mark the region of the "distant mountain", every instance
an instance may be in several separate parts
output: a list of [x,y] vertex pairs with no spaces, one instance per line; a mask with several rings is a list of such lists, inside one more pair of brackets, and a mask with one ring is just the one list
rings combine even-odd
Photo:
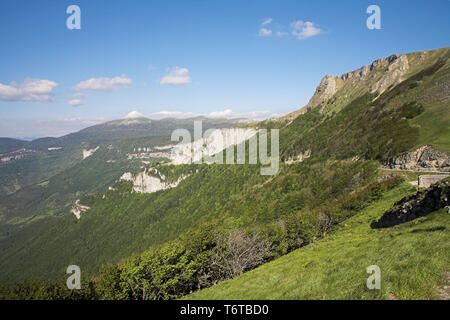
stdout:
[[[4,154],[0,158],[0,197],[14,192],[25,186],[36,184],[79,163],[83,160],[83,150],[88,150],[94,148],[103,143],[126,139],[148,137],[169,137],[173,130],[181,128],[192,131],[194,120],[202,120],[203,130],[211,128],[229,128],[242,124],[246,119],[214,119],[203,117],[180,119],[170,118],[158,120],[153,120],[145,118],[124,119],[111,121],[84,129],[58,138],[50,137],[40,138],[29,142],[10,138],[0,138],[0,154]],[[27,151],[21,151],[17,154],[7,154],[26,147]]]
[[11,138],[4,138],[0,137],[0,154],[16,150],[24,147],[28,145],[27,141]]
[[79,144],[84,142],[92,145],[108,141],[112,141],[121,139],[134,138],[149,136],[167,136],[171,134],[173,130],[181,128],[193,131],[193,123],[195,120],[202,121],[204,129],[213,128],[229,128],[240,124],[246,119],[215,119],[204,117],[197,117],[195,118],[180,119],[174,118],[167,118],[159,120],[154,120],[146,118],[131,118],[115,120],[92,126],[70,134],[57,138],[43,138],[32,141],[29,146],[40,149],[51,147],[66,147]]

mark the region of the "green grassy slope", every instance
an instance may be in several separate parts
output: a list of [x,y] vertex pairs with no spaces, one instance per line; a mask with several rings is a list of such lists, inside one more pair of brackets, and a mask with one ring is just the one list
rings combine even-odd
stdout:
[[[391,207],[394,202],[415,190],[405,183],[384,195],[382,199],[336,227],[334,231],[324,238],[236,278],[186,296],[187,299],[433,299],[438,298],[436,285],[444,282],[446,272],[450,267],[450,215],[443,209],[427,216],[396,227],[385,229],[371,229],[369,225],[371,221],[380,217],[384,211]],[[381,290],[368,290],[366,286],[367,273],[366,268],[371,265],[378,265],[381,269]]]

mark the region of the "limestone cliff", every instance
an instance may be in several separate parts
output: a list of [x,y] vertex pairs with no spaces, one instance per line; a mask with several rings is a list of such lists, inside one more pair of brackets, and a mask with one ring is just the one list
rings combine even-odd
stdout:
[[81,214],[85,212],[90,209],[90,207],[80,204],[80,199],[76,200],[74,204],[73,204],[70,212],[74,215],[77,220],[78,220],[81,218]]
[[148,168],[134,175],[128,172],[123,174],[120,179],[124,181],[131,181],[133,184],[133,191],[137,193],[151,193],[175,187],[183,180],[187,178],[190,175],[184,175],[180,176],[177,180],[171,182],[167,181],[167,178],[158,170],[154,168]]
[[83,149],[82,152],[83,160],[89,157],[95,153],[99,148],[99,146],[96,147],[96,148],[85,150],[87,149]]
[[232,145],[237,145],[247,140],[256,134],[256,130],[251,128],[228,128],[226,129],[217,129],[212,131],[205,137],[203,137],[192,142],[180,144],[176,145],[172,150],[171,159],[173,164],[185,164],[195,162],[200,160],[206,156],[211,156],[227,148]]
[[331,98],[338,94],[340,99],[335,99],[335,104],[343,104],[350,101],[360,95],[368,92],[371,93],[377,92],[381,94],[393,85],[397,84],[404,80],[406,75],[410,70],[408,55],[404,54],[395,54],[388,57],[375,60],[370,64],[350,72],[345,73],[339,76],[335,76],[328,74],[321,80],[313,95],[306,106],[282,118],[291,121],[299,115],[318,107],[324,107]]

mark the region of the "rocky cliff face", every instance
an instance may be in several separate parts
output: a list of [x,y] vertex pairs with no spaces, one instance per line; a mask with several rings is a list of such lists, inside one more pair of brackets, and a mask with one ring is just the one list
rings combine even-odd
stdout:
[[97,148],[89,149],[90,150],[83,149],[82,152],[83,160],[89,157],[95,153],[99,148],[99,146],[95,147]]
[[393,84],[398,83],[405,79],[402,78],[409,71],[409,65],[407,55],[398,55],[394,54],[386,58],[377,59],[369,66],[364,66],[354,71],[343,74],[338,78],[345,82],[350,82],[353,84],[367,80],[373,80],[368,91],[372,93],[377,91],[380,93],[384,92],[387,88]]
[[[174,146],[170,145],[160,147],[156,150],[172,160],[172,164],[187,164],[202,160],[202,157],[214,155],[223,150],[233,145],[238,145],[256,134],[256,130],[249,128],[228,128],[224,129],[216,129],[212,131],[207,136],[189,143],[179,144]],[[135,174],[128,172],[124,173],[119,180],[126,181],[131,181],[133,184],[133,191],[139,193],[151,193],[176,187],[181,181],[187,178],[189,174],[182,175],[175,181],[169,182],[167,178],[158,170],[154,168],[147,168],[142,171]],[[152,151],[147,148],[145,150],[139,149],[138,152],[144,151],[147,152]],[[131,154],[127,158],[134,158],[139,157]]]
[[[374,84],[370,86],[369,91],[371,93],[377,92],[381,94],[392,85],[397,84],[404,80],[404,75],[408,72],[409,68],[408,59],[406,55],[392,55],[390,57],[374,61],[371,66],[368,74],[376,68],[375,63],[382,65],[380,66],[387,65],[387,66],[382,72],[381,76]],[[372,78],[377,79],[374,75]]]
[[337,86],[335,77],[328,73],[321,81],[317,87],[314,94],[311,98],[306,107],[307,109],[311,109],[318,106],[329,99],[335,94],[337,90]]
[[450,206],[450,179],[446,179],[435,184],[426,190],[421,191],[414,195],[406,197],[395,203],[393,208],[384,213],[382,217],[377,221],[371,224],[371,228],[381,228],[388,227],[407,222],[428,214],[432,212]]
[[195,162],[200,160],[206,156],[212,156],[232,145],[237,145],[247,140],[256,134],[256,130],[251,128],[232,128],[230,129],[217,129],[213,131],[207,136],[189,143],[179,144],[172,149],[171,159],[173,164],[185,164]]
[[172,182],[168,182],[166,177],[158,170],[154,168],[149,168],[134,175],[128,172],[123,174],[120,179],[124,181],[131,181],[133,184],[133,191],[139,193],[151,193],[175,187],[183,180],[187,178],[190,175],[183,175],[177,180]]
[[339,76],[334,76],[327,74],[321,81],[317,87],[315,92],[308,103],[305,107],[286,116],[285,119],[292,120],[296,117],[312,109],[323,106],[336,94],[340,95],[340,100],[336,100],[336,104],[343,104],[350,101],[355,98],[360,94],[377,92],[381,94],[390,87],[403,81],[410,68],[408,56],[404,54],[395,54],[388,57],[375,60],[371,65],[367,65],[353,71],[345,73]]
[[81,218],[81,214],[85,212],[90,209],[90,207],[80,204],[80,199],[76,200],[74,204],[73,204],[70,212],[74,215],[77,220],[78,220]]
[[447,154],[433,149],[431,146],[427,145],[419,148],[417,150],[403,154],[403,155],[386,163],[385,166],[391,169],[402,170],[425,171],[431,171],[450,172],[450,158]]

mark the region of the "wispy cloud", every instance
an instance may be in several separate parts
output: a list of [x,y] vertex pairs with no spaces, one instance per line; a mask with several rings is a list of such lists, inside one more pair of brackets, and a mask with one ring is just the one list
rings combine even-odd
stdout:
[[259,31],[259,36],[266,37],[266,36],[270,36],[272,34],[272,30],[265,28],[261,28]]
[[261,29],[260,27],[258,35],[262,37],[266,37],[271,35],[273,30],[269,29],[268,25],[269,25],[272,23],[273,19],[271,18],[266,18],[261,24]]
[[167,75],[160,79],[159,83],[162,85],[175,85],[173,86],[181,85],[185,85],[191,83],[191,79],[188,68],[182,68],[176,67],[169,71]]
[[152,119],[175,118],[181,119],[202,116],[210,118],[245,118],[255,120],[262,120],[270,118],[279,117],[283,114],[275,113],[269,110],[261,110],[245,112],[235,112],[230,109],[224,109],[226,110],[214,111],[207,113],[199,113],[178,111],[174,111],[164,110],[149,114],[146,115],[135,110],[126,115],[125,118],[147,117]]
[[213,118],[246,118],[256,120],[260,120],[277,117],[281,116],[281,114],[272,112],[273,111],[267,110],[261,110],[245,112],[234,112],[234,111],[230,109],[226,109],[222,111],[217,111],[211,112],[205,116],[207,116]]
[[162,110],[151,115],[151,116],[162,117],[166,117],[185,118],[198,116],[198,114],[191,112],[173,111]]
[[318,35],[324,32],[323,31],[323,30],[318,27],[318,25],[313,22],[308,21],[304,22],[302,20],[298,20],[291,23],[292,31],[292,35],[294,35],[297,39],[302,40]]
[[85,95],[82,93],[75,93],[72,97],[72,99],[67,103],[70,105],[76,107],[74,106],[79,106],[83,104],[83,102]]
[[83,81],[79,82],[77,85],[72,88],[75,90],[81,90],[104,91],[111,91],[116,90],[122,87],[131,87],[132,83],[132,80],[124,75],[111,78],[101,77],[103,78],[93,78]]
[[264,20],[261,24],[263,26],[270,24],[273,20],[272,18],[268,18]]
[[0,83],[0,100],[11,101],[53,101],[53,91],[58,85],[58,83],[49,80],[39,79],[26,78],[24,82],[20,83],[12,81],[9,85]]
[[73,99],[69,101],[68,104],[72,106],[79,106],[83,104],[83,101],[80,99]]
[[[323,31],[315,22],[299,20],[295,20],[290,24],[291,30],[290,34],[292,35],[299,40],[303,40],[323,33]],[[261,23],[258,35],[262,37],[268,37],[274,34],[278,37],[286,37],[290,33],[283,31],[282,27],[278,25],[273,26],[272,22],[273,22],[272,18],[267,18]]]

